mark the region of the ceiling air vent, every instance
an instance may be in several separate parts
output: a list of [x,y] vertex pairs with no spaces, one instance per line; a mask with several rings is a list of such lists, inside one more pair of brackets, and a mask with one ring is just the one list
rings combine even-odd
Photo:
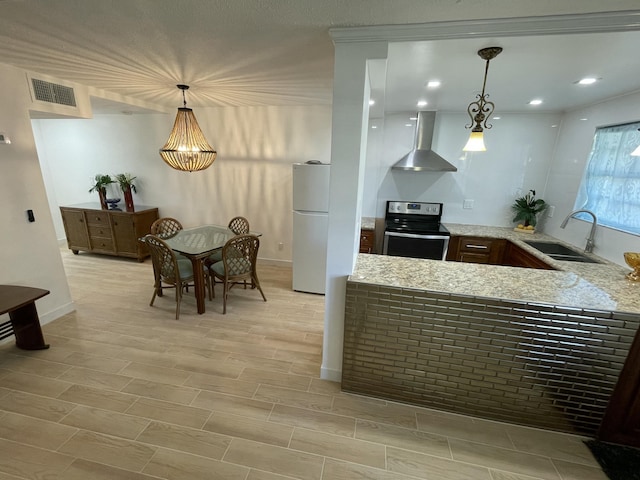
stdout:
[[66,86],[34,78],[31,79],[34,95],[36,100],[68,106],[76,107],[76,101],[73,88]]

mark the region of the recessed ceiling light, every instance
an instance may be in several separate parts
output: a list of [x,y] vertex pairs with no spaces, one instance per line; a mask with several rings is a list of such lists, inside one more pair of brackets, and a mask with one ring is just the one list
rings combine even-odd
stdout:
[[413,127],[413,124],[409,123],[406,123],[405,126],[408,127]]
[[539,105],[543,103],[544,102],[540,99],[534,99],[529,102],[529,105]]
[[553,124],[552,123],[551,128],[555,128],[559,125],[556,124]]
[[581,118],[578,120],[582,121],[586,121],[589,119],[587,118]]
[[433,81],[428,81],[427,86],[429,88],[436,88],[440,86],[441,84],[441,82],[436,80],[431,80]]
[[414,121],[418,120],[417,119],[417,117],[410,117],[409,120]]
[[375,100],[371,99],[369,101],[369,105],[371,106],[375,104]]
[[495,116],[494,115],[493,120],[499,120],[502,118],[499,116]]
[[422,107],[427,106],[428,102],[425,100],[420,100],[417,102],[417,106],[420,107]]
[[596,82],[599,79],[597,79],[593,77],[585,77],[578,81],[577,83],[581,85],[590,85]]
[[377,129],[377,126],[376,125],[372,125],[371,128],[373,129]]

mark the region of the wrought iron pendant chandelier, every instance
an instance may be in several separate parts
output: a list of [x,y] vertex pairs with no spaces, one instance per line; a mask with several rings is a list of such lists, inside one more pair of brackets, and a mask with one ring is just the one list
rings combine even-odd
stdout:
[[493,126],[487,122],[494,110],[495,104],[487,99],[489,95],[485,93],[485,90],[490,61],[503,51],[502,47],[489,47],[480,50],[476,53],[486,62],[483,85],[481,94],[476,96],[477,100],[469,104],[468,109],[468,113],[471,119],[471,124],[465,126],[465,128],[472,128],[469,139],[462,151],[487,151],[484,142],[483,133],[484,129],[489,129]]
[[210,146],[200,128],[191,108],[186,107],[185,91],[189,89],[189,85],[176,85],[182,91],[183,99],[183,107],[178,108],[178,112],[172,130],[166,143],[159,151],[161,157],[169,166],[177,170],[193,172],[206,169],[213,163],[218,153]]

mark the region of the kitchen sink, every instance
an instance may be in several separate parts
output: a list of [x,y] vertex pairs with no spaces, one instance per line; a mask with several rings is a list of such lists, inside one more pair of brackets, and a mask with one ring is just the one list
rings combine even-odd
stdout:
[[525,241],[525,243],[550,257],[555,260],[562,261],[589,263],[601,263],[585,255],[562,244],[554,242],[530,241]]

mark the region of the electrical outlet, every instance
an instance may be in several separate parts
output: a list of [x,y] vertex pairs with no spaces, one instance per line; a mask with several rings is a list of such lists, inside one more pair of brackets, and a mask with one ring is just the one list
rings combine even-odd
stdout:
[[547,215],[550,219],[551,218],[554,216],[555,211],[555,207],[556,206],[550,205],[547,210]]
[[465,199],[463,202],[463,209],[473,209],[475,201],[471,199]]
[[283,242],[279,242],[278,245],[278,250],[282,251],[284,248],[284,244]]

